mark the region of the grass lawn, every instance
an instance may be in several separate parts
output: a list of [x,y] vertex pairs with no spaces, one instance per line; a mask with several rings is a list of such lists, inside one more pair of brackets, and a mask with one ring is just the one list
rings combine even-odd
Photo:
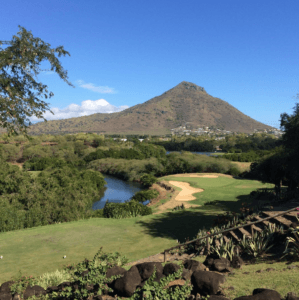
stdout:
[[[45,226],[9,232],[0,233],[0,255],[4,256],[1,261],[0,284],[7,281],[21,270],[23,274],[37,276],[60,269],[65,265],[80,262],[86,258],[92,259],[101,246],[105,252],[113,252],[117,251],[126,256],[132,261],[158,253],[177,244],[177,240],[183,243],[188,236],[192,240],[200,228],[210,228],[216,215],[222,213],[227,210],[238,211],[242,202],[248,201],[248,194],[255,189],[265,187],[270,187],[274,185],[264,185],[257,181],[221,177],[215,178],[184,178],[167,176],[159,180],[175,180],[189,182],[193,187],[203,188],[204,192],[195,194],[196,200],[191,202],[202,205],[208,201],[219,201],[222,205],[210,205],[178,211],[170,211],[161,214],[129,219],[110,219],[98,218]],[[62,259],[65,254],[67,259]]]
[[[199,211],[212,210],[219,211],[219,205],[225,210],[239,212],[243,202],[248,203],[250,202],[249,195],[251,191],[261,188],[272,188],[275,186],[272,184],[264,184],[259,181],[253,180],[239,179],[224,177],[213,178],[179,177],[170,176],[161,177],[160,180],[169,181],[177,181],[188,182],[192,187],[196,188],[200,188],[205,191],[193,194],[196,198],[196,200],[190,201],[187,203],[201,205],[203,206],[196,209],[201,210]],[[203,205],[208,202],[220,203],[209,208],[207,205]]]

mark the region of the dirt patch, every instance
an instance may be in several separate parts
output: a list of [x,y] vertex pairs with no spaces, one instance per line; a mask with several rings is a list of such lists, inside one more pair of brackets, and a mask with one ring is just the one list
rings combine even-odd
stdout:
[[[152,189],[157,190],[159,192],[159,196],[154,199],[152,199],[150,203],[146,206],[152,206],[158,203],[162,200],[166,198],[168,193],[171,193],[165,189],[158,184],[154,183],[156,184],[154,184],[149,188]],[[166,182],[165,184],[167,184]]]

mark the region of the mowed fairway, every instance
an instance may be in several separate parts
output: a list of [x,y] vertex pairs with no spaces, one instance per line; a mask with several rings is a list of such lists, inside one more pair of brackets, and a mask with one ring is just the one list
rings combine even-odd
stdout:
[[[92,259],[101,246],[105,252],[113,252],[117,251],[126,256],[132,261],[139,259],[161,252],[165,249],[176,245],[178,240],[182,243],[188,236],[191,240],[197,233],[199,229],[211,227],[217,214],[223,213],[228,210],[239,212],[242,202],[249,202],[249,193],[257,188],[274,187],[270,184],[263,184],[259,181],[236,179],[227,177],[209,178],[199,178],[167,176],[159,179],[160,180],[189,182],[192,187],[204,189],[203,192],[194,194],[196,199],[189,202],[202,206],[179,211],[168,211],[160,214],[128,219],[111,219],[99,218],[45,226],[16,231],[0,233],[0,254],[3,258],[0,262],[1,266],[0,279],[0,284],[7,281],[21,270],[23,274],[36,276],[59,269],[68,264],[78,263],[86,258]],[[202,205],[207,201],[220,201],[222,205]],[[62,258],[66,254],[66,259]]]
[[[199,177],[190,177],[190,174],[177,174],[163,177],[159,180],[184,182],[189,183],[191,187],[196,188],[203,189],[203,192],[195,193],[193,195],[196,199],[187,202],[190,204],[200,205],[202,207],[197,207],[198,210],[214,209],[218,211],[220,205],[225,210],[240,212],[240,208],[242,207],[242,203],[250,203],[249,195],[251,191],[258,189],[269,188],[273,188],[274,184],[263,184],[262,182],[254,180],[238,179],[233,178],[232,176],[212,173],[205,173],[205,176],[218,176],[217,178]],[[208,202],[214,202],[220,202],[219,205],[213,205],[213,208],[209,208],[204,204]],[[203,176],[199,173],[192,176]],[[179,186],[174,189],[180,190]]]

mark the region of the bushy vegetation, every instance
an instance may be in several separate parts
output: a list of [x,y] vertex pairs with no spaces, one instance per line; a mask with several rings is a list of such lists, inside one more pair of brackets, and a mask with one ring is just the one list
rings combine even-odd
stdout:
[[184,136],[181,137],[175,136],[169,141],[161,141],[157,139],[152,141],[154,144],[163,146],[167,151],[179,151],[202,152],[210,152],[214,151],[216,146],[219,146],[223,152],[238,153],[261,150],[271,150],[281,145],[281,139],[277,139],[274,135],[263,133],[255,133],[251,135],[247,136],[246,134],[243,133],[239,134],[226,135],[225,139],[220,140],[215,140],[215,136],[210,136],[204,135],[196,137]]
[[149,215],[152,214],[152,209],[136,201],[130,201],[123,203],[117,203],[109,202],[107,201],[104,207],[103,212],[104,217],[109,218],[120,219],[133,217]]
[[159,158],[161,157],[165,157],[166,152],[164,148],[160,146],[157,146],[149,144],[138,144],[133,147],[134,148],[128,149],[122,149],[124,148],[116,149],[111,149],[107,150],[97,149],[96,151],[89,154],[83,159],[87,162],[89,162],[98,159],[106,158],[125,159],[136,159],[140,160],[148,158],[155,157]]
[[171,153],[167,155],[165,159],[149,158],[151,159],[137,160],[113,159],[110,158],[106,159],[101,159],[90,162],[87,166],[87,168],[93,169],[108,175],[112,175],[121,179],[131,181],[140,181],[141,177],[146,173],[148,173],[158,177],[173,174],[182,173],[205,172],[211,172],[229,174],[235,175],[238,171],[235,166],[227,160],[219,158],[219,159],[202,155],[193,154],[189,152],[184,152],[180,153]]
[[147,201],[147,200],[151,200],[155,198],[159,195],[159,192],[156,190],[143,190],[145,191],[140,191],[136,193],[135,194],[132,198],[132,200],[136,201],[141,203]]
[[227,159],[231,161],[248,162],[253,162],[259,160],[264,157],[269,156],[269,155],[274,153],[275,150],[273,149],[272,151],[268,150],[259,150],[255,151],[251,150],[248,152],[244,153],[240,153],[226,154],[221,156],[221,158],[223,158]]
[[105,182],[103,176],[98,172],[91,170],[84,170],[80,171],[75,168],[64,166],[58,169],[50,169],[40,172],[39,176],[33,177],[26,171],[22,171],[17,167],[2,162],[0,173],[0,203],[1,207],[0,222],[0,231],[4,232],[7,231],[33,227],[43,225],[52,224],[56,222],[67,222],[96,216],[96,212],[92,211],[92,204],[96,201],[99,196],[99,192],[104,186]]

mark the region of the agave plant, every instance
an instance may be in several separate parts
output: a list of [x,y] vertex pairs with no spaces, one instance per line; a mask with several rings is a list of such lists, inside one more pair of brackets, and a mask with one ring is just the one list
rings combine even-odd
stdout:
[[222,236],[220,239],[219,244],[220,245],[216,246],[217,247],[211,246],[212,252],[216,252],[219,257],[222,257],[227,258],[228,255],[230,261],[232,261],[232,259],[235,254],[234,250],[235,246],[231,240],[229,242],[225,243]]
[[273,240],[273,232],[271,232],[271,225],[269,228],[265,228],[262,232],[258,234],[257,232],[254,234],[252,238],[248,243],[247,247],[245,248],[245,252],[256,257],[261,255],[265,253],[274,246],[273,244],[269,246],[269,245]]
[[[299,226],[295,228],[289,228],[288,231],[292,233],[296,239],[295,241],[295,239],[291,237],[287,237],[285,244],[286,248],[285,246],[284,254],[281,258],[286,257],[284,256],[289,255],[293,256],[294,259],[298,259],[299,257],[299,239],[297,235],[299,235]],[[289,244],[292,243],[292,247],[289,247]],[[297,220],[299,221],[298,217],[296,215]]]

